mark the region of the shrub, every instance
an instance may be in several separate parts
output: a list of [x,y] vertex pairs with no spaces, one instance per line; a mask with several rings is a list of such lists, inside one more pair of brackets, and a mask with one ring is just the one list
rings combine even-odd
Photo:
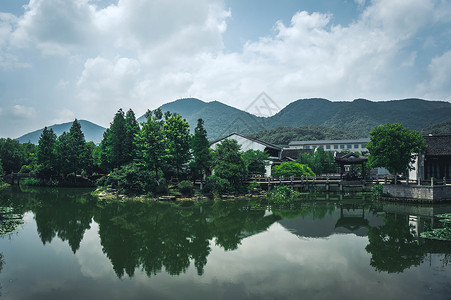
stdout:
[[252,183],[251,181],[247,187],[248,191],[252,191],[256,189],[257,190],[261,190],[261,187],[259,183],[255,181],[252,181]]
[[226,179],[221,178],[215,175],[212,175],[208,177],[207,176],[203,192],[204,191],[206,193],[210,193],[220,195],[218,194],[223,194],[227,193],[231,191],[231,187],[230,182]]
[[131,163],[115,169],[104,179],[100,179],[96,182],[105,186],[110,186],[115,189],[118,189],[121,193],[130,194],[148,194],[149,192],[153,194],[157,192],[157,183],[154,176],[153,172],[148,171],[141,168],[134,163]]
[[376,197],[380,197],[382,195],[383,191],[383,186],[379,184],[375,185],[371,188],[372,194]]
[[31,171],[31,167],[28,165],[23,165],[20,170],[19,173],[30,173]]
[[193,194],[194,185],[193,184],[191,181],[184,180],[179,183],[178,186],[177,186],[180,192],[181,193],[185,196],[189,196]]
[[312,176],[316,174],[306,165],[295,162],[286,162],[279,165],[274,165],[272,168],[272,176],[278,177],[282,176],[287,177],[293,176],[297,177],[304,176]]

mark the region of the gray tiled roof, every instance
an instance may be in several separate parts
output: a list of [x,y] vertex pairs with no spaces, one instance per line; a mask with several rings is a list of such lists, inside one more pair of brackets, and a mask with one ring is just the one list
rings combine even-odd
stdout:
[[426,151],[426,155],[436,156],[451,155],[451,135],[442,135],[440,136],[424,136],[425,142],[428,147]]

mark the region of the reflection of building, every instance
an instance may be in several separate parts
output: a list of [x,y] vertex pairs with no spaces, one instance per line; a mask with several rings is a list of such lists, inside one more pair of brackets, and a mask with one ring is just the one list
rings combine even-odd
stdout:
[[333,151],[337,152],[350,151],[354,152],[367,153],[368,151],[365,145],[370,142],[370,138],[361,138],[363,139],[345,140],[328,140],[306,141],[293,141],[288,144],[290,149],[304,149],[309,150],[318,148],[322,148],[326,151]]
[[[240,134],[236,133],[232,133],[232,134],[220,139],[213,142],[210,146],[211,149],[215,150],[218,143],[219,143],[225,139],[231,139],[236,140],[241,147],[241,151],[244,152],[248,150],[258,150],[267,153],[270,157],[269,156],[270,161],[279,160],[281,159],[281,154],[282,148],[260,140],[244,136]],[[266,176],[271,176],[271,164],[266,169]]]

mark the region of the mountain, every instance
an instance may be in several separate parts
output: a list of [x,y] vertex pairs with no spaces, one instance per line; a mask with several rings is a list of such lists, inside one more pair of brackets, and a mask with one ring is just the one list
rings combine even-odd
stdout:
[[262,140],[269,143],[286,146],[292,141],[313,140],[343,139],[354,139],[360,137],[353,134],[335,129],[317,125],[304,125],[299,127],[284,127],[286,126],[261,131],[251,134],[250,137]]
[[[103,137],[103,132],[107,129],[91,122],[84,120],[78,120],[81,126],[81,128],[85,136],[86,141],[92,141],[97,144],[99,144]],[[17,138],[18,141],[22,143],[30,142],[34,144],[38,144],[39,139],[42,132],[44,128],[37,130]],[[48,129],[52,129],[57,136],[61,135],[64,132],[68,132],[73,122],[67,122],[69,123],[57,124],[48,127]]]
[[442,122],[434,124],[422,130],[421,134],[427,135],[431,134],[432,135],[451,135],[451,121],[444,121],[446,122]]
[[[204,126],[207,131],[209,139],[214,139],[222,137],[234,132],[239,132],[243,134],[248,134],[265,129],[267,127],[262,123],[262,119],[251,114],[227,105],[217,101],[209,102],[204,102],[198,99],[192,98],[184,98],[165,104],[160,107],[163,112],[168,111],[179,114],[186,119],[190,126],[191,131],[193,131],[197,124],[197,120],[201,117],[204,121]],[[142,116],[137,120],[140,122],[144,122],[146,117]]]
[[295,127],[305,125],[319,125],[337,129],[362,137],[368,137],[371,130],[376,126],[388,123],[400,123],[404,126],[419,131],[435,123],[449,120],[451,115],[451,103],[447,102],[420,100],[422,99],[410,99],[386,101],[374,102],[363,99],[357,99],[351,102],[334,102],[324,99],[302,99],[291,103],[270,119],[269,123],[269,128],[274,128],[282,126],[290,126]]

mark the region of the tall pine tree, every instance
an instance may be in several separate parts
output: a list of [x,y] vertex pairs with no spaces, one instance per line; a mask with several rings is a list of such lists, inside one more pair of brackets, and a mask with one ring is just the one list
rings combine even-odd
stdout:
[[211,165],[211,154],[209,146],[210,146],[209,142],[207,138],[207,132],[203,126],[204,122],[202,119],[198,119],[197,125],[192,136],[190,140],[190,146],[192,153],[192,160],[190,164],[194,180],[199,178],[202,180],[207,171]]
[[50,178],[51,176],[56,174],[57,169],[56,160],[56,145],[57,137],[53,130],[45,127],[39,139],[36,153],[37,167],[37,172],[40,177],[46,178]]
[[177,175],[178,176],[183,165],[187,163],[190,157],[189,148],[190,135],[189,134],[189,124],[180,115],[176,114],[172,114],[165,122],[163,128],[166,141],[167,148],[166,149],[169,166],[176,169]]

